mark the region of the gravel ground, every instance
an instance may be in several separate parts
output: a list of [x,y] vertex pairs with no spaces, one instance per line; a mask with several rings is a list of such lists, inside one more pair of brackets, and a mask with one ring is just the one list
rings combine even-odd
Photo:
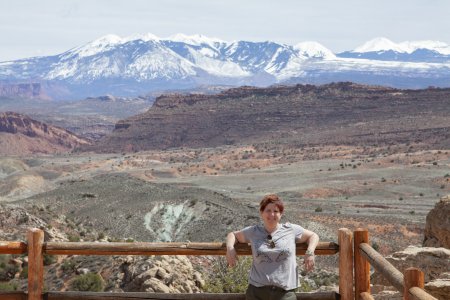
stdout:
[[450,193],[450,158],[447,150],[389,153],[383,148],[369,155],[356,148],[335,147],[328,149],[288,149],[289,156],[280,149],[258,151],[249,146],[242,147],[191,149],[178,149],[160,152],[145,152],[130,154],[69,154],[57,156],[45,156],[23,159],[15,158],[14,164],[9,160],[0,160],[0,166],[4,164],[2,179],[8,187],[21,185],[20,176],[31,173],[41,175],[43,192],[37,190],[30,198],[26,185],[15,191],[0,190],[4,198],[14,197],[14,204],[30,208],[38,206],[43,210],[50,209],[58,215],[65,215],[84,231],[101,232],[114,239],[132,239],[142,241],[224,241],[227,232],[259,222],[258,205],[262,196],[268,193],[277,193],[285,200],[286,208],[284,220],[300,224],[319,233],[322,240],[337,241],[337,228],[346,227],[353,230],[359,227],[369,228],[372,241],[378,244],[385,253],[402,249],[409,244],[421,244],[426,214],[432,209],[441,196]]

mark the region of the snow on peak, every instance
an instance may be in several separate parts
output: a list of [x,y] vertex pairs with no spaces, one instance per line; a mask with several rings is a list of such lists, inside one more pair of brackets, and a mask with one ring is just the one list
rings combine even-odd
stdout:
[[132,41],[137,40],[141,40],[145,42],[152,41],[160,41],[159,37],[150,33],[145,34],[137,34],[129,36],[125,38],[112,34],[106,35],[101,37],[82,46],[69,51],[66,57],[70,57],[75,54],[81,57],[86,57],[91,56],[108,50],[118,45],[126,43]]
[[136,34],[126,37],[124,40],[128,41],[126,42],[137,40],[141,40],[145,42],[152,41],[159,41],[160,39],[159,37],[151,33],[147,33],[143,34]]
[[305,41],[307,42],[302,42],[297,44],[292,47],[296,50],[297,50],[300,55],[305,56],[309,58],[318,58],[331,59],[336,58],[332,51],[328,49],[321,44],[317,42],[311,41]]
[[105,43],[112,44],[117,44],[121,42],[122,42],[122,38],[117,35],[113,34],[109,34],[104,36],[103,36],[91,42],[90,44],[107,44]]
[[441,54],[448,55],[450,55],[450,46],[444,42],[428,40],[425,40],[421,41],[406,41],[399,44],[401,45],[409,50],[408,53],[411,53],[418,49],[426,49],[435,51]]
[[410,54],[415,51],[419,49],[425,49],[435,51],[442,54],[446,55],[450,55],[450,46],[444,42],[428,40],[420,41],[407,41],[399,43],[395,43],[386,38],[380,38],[372,39],[361,46],[356,48],[353,52],[358,52],[362,53],[366,52],[387,51],[392,50],[401,53],[406,53]]
[[86,44],[83,46],[76,48],[69,52],[71,52],[77,54],[81,57],[84,57],[91,56],[104,51],[118,44],[123,43],[124,40],[120,37],[116,35],[110,34],[99,38]]
[[178,33],[167,38],[167,40],[186,43],[186,44],[197,45],[208,44],[206,45],[214,46],[215,44],[219,44],[226,43],[226,42],[220,39],[216,38],[210,38],[200,34],[189,35],[181,34],[183,33]]
[[353,50],[353,52],[357,52],[362,53],[368,52],[387,51],[392,50],[398,52],[408,52],[406,48],[401,46],[402,45],[397,44],[386,38],[382,37],[378,37],[367,42]]

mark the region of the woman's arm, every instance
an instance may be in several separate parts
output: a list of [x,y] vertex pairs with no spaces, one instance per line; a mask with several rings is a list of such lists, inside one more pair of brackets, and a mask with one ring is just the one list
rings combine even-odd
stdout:
[[319,236],[315,233],[313,231],[307,230],[305,229],[302,235],[299,239],[296,239],[297,242],[304,243],[306,242],[308,245],[305,255],[304,263],[306,271],[310,271],[314,269],[315,261],[315,257],[314,252],[316,247],[317,247],[319,240]]
[[297,242],[303,243],[307,243],[308,245],[307,253],[308,252],[314,253],[315,249],[317,246],[319,241],[319,237],[315,232],[308,230],[305,229],[303,233],[300,238],[301,239],[296,239]]
[[234,267],[236,265],[237,259],[237,255],[234,246],[237,242],[244,243],[246,242],[245,237],[242,231],[234,231],[236,232],[231,232],[227,235],[226,242],[226,248],[227,250],[226,257],[228,264],[230,267]]

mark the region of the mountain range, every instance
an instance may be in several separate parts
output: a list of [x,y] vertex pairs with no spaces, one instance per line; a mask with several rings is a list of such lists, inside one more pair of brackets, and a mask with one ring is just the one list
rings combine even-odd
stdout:
[[[122,38],[115,35],[107,35],[82,46],[71,49],[59,55],[29,58],[12,61],[0,62],[0,91],[14,91],[6,86],[29,83],[40,85],[40,92],[53,99],[77,99],[85,97],[112,94],[123,96],[133,96],[156,90],[180,88],[184,89],[204,85],[222,85],[239,86],[243,85],[266,86],[276,84],[309,83],[315,84],[342,81],[350,81],[359,83],[385,85],[400,88],[422,88],[430,86],[445,87],[450,86],[450,46],[442,42],[430,41],[395,43],[385,38],[374,39],[353,50],[340,53],[334,53],[317,42],[303,42],[292,46],[269,41],[261,42],[239,41],[228,42],[200,35],[188,36],[181,34],[163,39],[150,34]],[[2,96],[14,96],[4,92]]]

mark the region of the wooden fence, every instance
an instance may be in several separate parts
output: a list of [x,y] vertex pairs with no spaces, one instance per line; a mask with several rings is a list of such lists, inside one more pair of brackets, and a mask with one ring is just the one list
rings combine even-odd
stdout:
[[[30,229],[27,233],[27,243],[12,241],[0,241],[0,254],[28,254],[28,292],[0,292],[0,300],[104,300],[149,299],[204,300],[208,299],[219,300],[245,300],[245,294],[215,294],[207,293],[185,294],[140,293],[59,292],[44,292],[44,266],[43,262],[44,254],[55,255],[226,255],[225,243],[120,243],[64,242],[44,242],[44,234],[42,230],[36,229]],[[436,299],[424,291],[424,276],[420,270],[412,268],[407,270],[404,275],[394,267],[368,244],[368,231],[363,229],[356,230],[353,235],[350,230],[343,228],[338,231],[338,244],[331,242],[320,242],[315,250],[316,255],[332,255],[339,254],[339,292],[296,293],[297,299],[308,300],[368,300],[373,298],[370,292],[370,263],[378,271],[389,280],[391,284],[401,292],[406,300],[412,299],[425,300]],[[251,255],[251,246],[246,244],[236,244],[237,255]],[[303,255],[307,248],[307,244],[296,244],[296,255]]]

